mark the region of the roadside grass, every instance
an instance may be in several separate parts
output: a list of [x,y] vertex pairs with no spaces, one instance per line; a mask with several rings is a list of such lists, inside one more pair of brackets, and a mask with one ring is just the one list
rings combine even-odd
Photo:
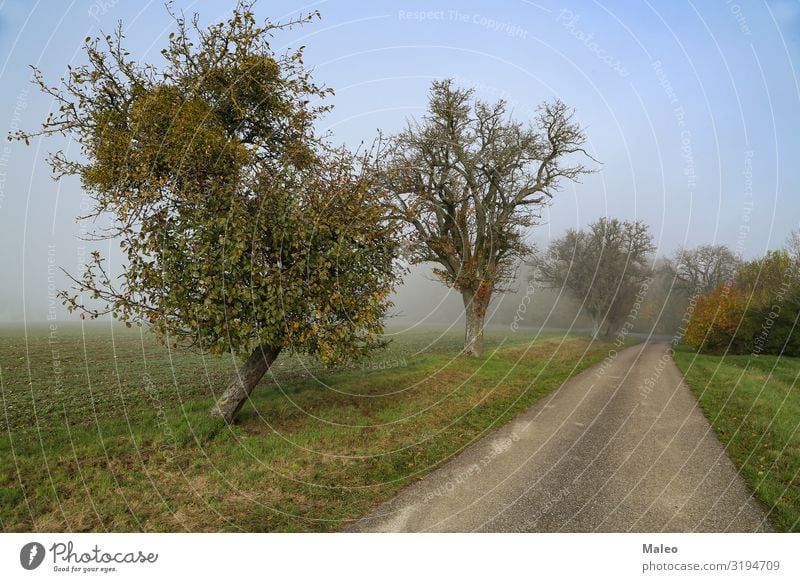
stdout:
[[741,474],[764,505],[773,521],[781,531],[800,532],[800,385],[800,358],[769,356],[713,356],[696,354],[686,347],[679,347],[673,357],[731,459],[740,468]]
[[603,359],[611,345],[576,336],[488,330],[486,356],[480,360],[458,357],[461,333],[416,332],[399,335],[389,348],[358,368],[321,371],[311,360],[288,357],[279,359],[273,375],[263,381],[233,427],[221,427],[207,419],[213,391],[221,389],[234,368],[232,360],[171,353],[142,333],[60,330],[55,339],[44,333],[28,337],[0,336],[0,386],[2,390],[0,457],[0,526],[5,531],[326,531],[344,529],[349,523],[559,386],[566,379]]

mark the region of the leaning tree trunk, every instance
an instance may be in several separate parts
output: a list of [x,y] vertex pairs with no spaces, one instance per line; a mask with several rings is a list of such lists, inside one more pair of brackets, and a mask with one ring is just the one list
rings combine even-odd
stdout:
[[280,348],[265,346],[259,346],[252,353],[241,367],[236,371],[236,376],[228,386],[213,407],[210,413],[212,417],[221,418],[227,424],[232,424],[240,410],[258,383],[278,356]]
[[480,285],[476,291],[468,290],[462,291],[462,298],[464,303],[466,320],[466,324],[464,348],[464,353],[474,357],[481,357],[483,350],[483,334],[486,314],[491,295],[491,291],[484,285]]

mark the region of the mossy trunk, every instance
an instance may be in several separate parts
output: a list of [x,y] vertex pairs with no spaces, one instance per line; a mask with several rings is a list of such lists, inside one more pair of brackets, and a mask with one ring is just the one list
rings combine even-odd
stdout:
[[212,417],[220,418],[227,424],[232,424],[240,410],[251,394],[277,357],[281,349],[268,346],[259,346],[252,353],[241,367],[237,370],[235,378],[230,383],[212,408],[210,413]]

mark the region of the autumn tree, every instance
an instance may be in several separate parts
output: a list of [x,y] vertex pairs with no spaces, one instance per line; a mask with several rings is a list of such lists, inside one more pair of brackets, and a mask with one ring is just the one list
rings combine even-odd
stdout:
[[767,252],[762,258],[743,263],[735,275],[735,286],[748,297],[744,326],[736,333],[737,338],[743,336],[748,343],[749,351],[756,354],[768,353],[795,356],[800,355],[800,272],[795,258],[786,248]]
[[364,164],[346,151],[334,151],[314,135],[313,122],[326,109],[313,106],[330,91],[315,84],[302,63],[302,49],[275,54],[270,44],[273,34],[311,19],[315,14],[285,24],[258,23],[248,2],[238,4],[230,19],[204,29],[180,16],[162,54],[165,66],[138,63],[124,50],[122,33],[85,41],[86,65],[70,68],[59,86],[50,87],[36,70],[38,86],[54,99],[57,109],[38,132],[20,132],[15,138],[62,135],[78,142],[82,155],[70,160],[59,150],[50,159],[56,177],[76,175],[95,203],[89,219],[108,215],[114,226],[100,235],[118,240],[126,261],[119,275],[110,272],[105,259],[95,252],[84,273],[75,276],[76,289],[62,294],[67,306],[93,318],[109,313],[123,322],[148,324],[162,341],[211,353],[233,353],[245,359],[235,378],[219,396],[211,413],[230,423],[278,355],[285,350],[317,355],[327,364],[358,357],[381,343],[382,320],[394,284],[395,235],[374,187],[363,171]]
[[563,236],[553,240],[545,250],[534,254],[531,263],[534,268],[535,280],[542,285],[563,289],[581,303],[583,309],[591,318],[593,325],[593,337],[598,338],[604,328],[607,336],[615,332],[625,320],[638,295],[646,296],[644,284],[651,280],[652,274],[650,255],[655,249],[647,225],[639,221],[622,221],[603,217],[589,225],[588,229],[570,229]]
[[793,257],[790,252],[784,249],[768,251],[763,257],[742,263],[737,270],[733,279],[735,286],[748,294],[750,303],[764,305],[774,302],[775,298],[783,297],[790,293],[794,293],[798,278]]
[[381,156],[381,178],[397,217],[406,224],[407,253],[413,263],[436,263],[435,273],[446,285],[461,293],[466,315],[464,352],[474,356],[481,355],[484,323],[489,304],[495,295],[508,289],[520,260],[532,250],[525,240],[530,228],[538,222],[542,210],[565,180],[575,180],[588,171],[582,164],[568,161],[572,154],[584,155],[585,136],[572,117],[572,112],[560,101],[543,104],[535,121],[529,125],[509,118],[506,102],[489,103],[475,99],[473,90],[457,88],[450,79],[432,83],[427,113],[423,119],[410,121],[404,131],[389,139]]
[[739,263],[738,257],[725,245],[701,245],[692,249],[681,248],[676,252],[673,263],[677,280],[687,289],[690,294],[701,293],[707,293],[715,289],[720,285],[732,281]]
[[729,284],[721,285],[714,290],[700,296],[686,331],[685,341],[689,345],[703,352],[715,353],[800,355],[800,277],[794,259],[788,251],[783,249],[767,252],[763,257],[742,263]]
[[744,353],[749,350],[750,340],[745,338],[745,315],[748,303],[748,295],[742,289],[729,285],[720,285],[712,291],[702,294],[698,297],[687,326],[683,339],[686,344],[707,353],[723,353],[727,351],[734,353]]

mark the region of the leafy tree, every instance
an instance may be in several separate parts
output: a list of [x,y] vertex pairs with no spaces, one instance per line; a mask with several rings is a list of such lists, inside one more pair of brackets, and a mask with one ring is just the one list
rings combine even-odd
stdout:
[[15,135],[27,142],[33,135],[73,137],[81,146],[81,160],[70,160],[60,151],[50,158],[56,176],[77,175],[95,203],[90,219],[104,214],[113,218],[113,227],[100,235],[118,239],[126,260],[120,277],[111,274],[97,252],[76,282],[75,294],[62,293],[67,306],[93,318],[109,313],[127,323],[147,323],[163,341],[212,353],[231,352],[246,359],[236,376],[218,399],[211,413],[230,423],[281,350],[318,354],[327,363],[358,357],[381,343],[382,319],[394,284],[395,235],[374,187],[362,170],[364,164],[346,151],[333,151],[313,134],[312,123],[326,108],[310,106],[330,92],[314,84],[302,63],[302,49],[277,55],[269,45],[272,34],[314,18],[316,14],[284,24],[257,23],[249,2],[239,3],[229,20],[200,30],[196,16],[190,23],[175,15],[177,29],[162,52],[165,67],[136,63],[124,49],[122,33],[85,41],[87,64],[70,70],[59,87],[49,87],[36,70],[37,85],[54,99],[59,109],[35,132]]
[[474,90],[456,88],[450,79],[432,83],[427,114],[421,121],[410,121],[405,131],[391,138],[382,156],[382,179],[397,216],[407,225],[408,255],[413,263],[432,262],[438,264],[434,272],[445,284],[461,293],[466,314],[465,353],[476,356],[481,354],[485,314],[494,295],[505,291],[514,278],[517,265],[531,250],[525,239],[530,226],[537,224],[541,210],[553,196],[563,180],[575,180],[588,171],[580,164],[569,164],[566,159],[572,154],[584,154],[585,135],[572,120],[572,112],[560,101],[543,104],[534,125],[528,126],[508,118],[507,105],[503,100],[493,104],[473,99]]
[[776,298],[787,294],[798,280],[793,259],[787,250],[768,251],[763,258],[743,263],[735,274],[735,285],[750,295],[750,303],[756,305],[764,305],[770,303]]
[[545,252],[535,253],[532,262],[536,270],[536,278],[543,284],[564,289],[580,302],[593,323],[593,337],[599,337],[604,326],[606,336],[612,335],[620,327],[643,288],[643,284],[651,278],[650,255],[655,249],[647,225],[638,221],[623,221],[603,217],[591,224],[586,230],[571,229],[563,236],[552,241]]
[[800,355],[800,334],[798,330],[800,315],[800,280],[793,258],[786,250],[768,251],[764,257],[741,264],[731,284],[721,285],[715,290],[700,297],[687,329],[685,342],[700,351],[714,353]]
[[680,249],[675,253],[674,266],[677,279],[685,286],[690,294],[710,292],[722,284],[729,283],[733,278],[739,263],[738,257],[725,245],[701,245],[693,249]]
[[686,344],[707,353],[723,353],[727,351],[734,353],[744,353],[748,348],[743,327],[748,299],[747,294],[735,286],[722,284],[712,291],[699,296],[686,329],[683,339]]

